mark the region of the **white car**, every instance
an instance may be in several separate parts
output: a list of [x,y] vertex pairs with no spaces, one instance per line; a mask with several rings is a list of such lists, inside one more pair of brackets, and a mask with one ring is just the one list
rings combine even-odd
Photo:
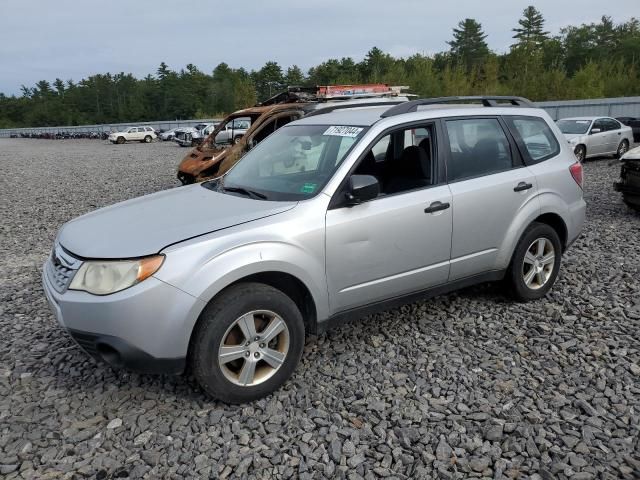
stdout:
[[622,156],[628,151],[633,142],[633,133],[631,128],[610,117],[576,117],[558,120],[557,124],[563,134],[573,148],[576,156],[579,161],[598,156],[611,155]]
[[118,132],[114,132],[110,134],[108,139],[113,143],[119,144],[123,144],[128,141],[137,141],[145,143],[149,143],[158,137],[153,128],[140,126],[138,127],[131,127]]
[[174,128],[169,130],[162,132],[159,134],[159,138],[163,141],[170,141],[174,139],[175,135],[176,128]]

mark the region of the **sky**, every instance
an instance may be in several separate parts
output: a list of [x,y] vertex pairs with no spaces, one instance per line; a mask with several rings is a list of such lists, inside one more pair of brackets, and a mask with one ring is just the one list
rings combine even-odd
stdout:
[[359,62],[371,47],[376,46],[393,55],[405,57],[415,53],[431,54],[445,50],[457,23],[465,17],[477,19],[484,28],[490,48],[498,52],[507,51],[512,41],[512,31],[526,6],[532,4],[544,14],[547,30],[556,33],[564,26],[595,22],[606,13],[619,23],[640,14],[640,0],[459,0],[439,1],[417,0],[247,0],[241,1],[169,0],[0,0],[0,93],[20,94],[20,85],[33,86],[38,80],[71,79],[76,81],[96,73],[132,73],[139,78],[155,72],[162,60],[176,71],[191,63],[209,74],[218,63],[225,62],[235,68],[259,69],[266,61],[275,60],[284,68],[297,63],[304,71],[328,59],[350,56]]

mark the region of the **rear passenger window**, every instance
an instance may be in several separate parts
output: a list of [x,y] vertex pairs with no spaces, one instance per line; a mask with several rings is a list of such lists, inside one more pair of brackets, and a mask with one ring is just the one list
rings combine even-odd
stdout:
[[525,152],[522,152],[527,160],[526,164],[532,164],[540,162],[559,154],[560,148],[555,136],[547,124],[543,119],[534,117],[505,117],[506,122],[509,124],[513,134],[522,140],[521,151],[524,145]]
[[509,142],[500,124],[497,119],[479,119],[452,120],[446,121],[447,131],[451,153],[447,171],[447,177],[449,182],[467,178],[491,174],[511,169],[513,165]]

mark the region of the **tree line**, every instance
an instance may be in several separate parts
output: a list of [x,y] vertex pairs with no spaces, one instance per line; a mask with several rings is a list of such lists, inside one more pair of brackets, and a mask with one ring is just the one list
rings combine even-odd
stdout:
[[434,55],[416,54],[406,58],[395,58],[376,47],[372,48],[360,63],[349,57],[330,59],[304,72],[296,64],[285,69],[276,62],[269,61],[259,69],[250,71],[221,63],[209,74],[190,64],[178,71],[171,70],[163,61],[154,74],[139,79],[128,73],[93,75],[79,81],[56,79],[52,82],[41,80],[32,87],[22,86],[20,96],[0,94],[0,128],[89,124],[215,117],[262,101],[291,85],[318,85],[364,83],[385,83],[410,86],[410,92],[426,97],[470,94],[519,95],[536,101],[640,95],[640,21],[635,18],[616,24],[609,16],[603,16],[599,22],[565,27],[554,35],[545,30],[545,18],[534,6],[528,6],[513,30],[513,43],[505,54],[493,52],[486,42],[487,36],[479,22],[470,18],[462,20],[453,30],[448,50]]

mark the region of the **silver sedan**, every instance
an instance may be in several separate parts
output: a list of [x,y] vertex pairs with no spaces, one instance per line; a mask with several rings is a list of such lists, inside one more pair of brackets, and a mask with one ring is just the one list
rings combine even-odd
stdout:
[[575,117],[558,120],[557,124],[573,149],[578,160],[582,161],[588,158],[607,155],[623,156],[633,143],[633,134],[631,128],[610,117]]

